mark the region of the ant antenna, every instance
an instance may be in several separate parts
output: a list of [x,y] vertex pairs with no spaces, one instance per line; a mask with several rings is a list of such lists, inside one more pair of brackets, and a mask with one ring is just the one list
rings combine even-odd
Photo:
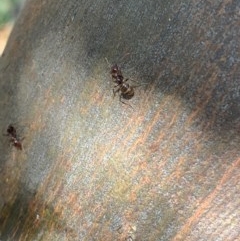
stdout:
[[[118,62],[120,63],[123,62],[124,59],[129,55],[131,54],[128,52],[122,56],[119,60]],[[106,57],[105,58],[105,59],[107,63],[109,66],[109,68],[112,64],[111,65]]]

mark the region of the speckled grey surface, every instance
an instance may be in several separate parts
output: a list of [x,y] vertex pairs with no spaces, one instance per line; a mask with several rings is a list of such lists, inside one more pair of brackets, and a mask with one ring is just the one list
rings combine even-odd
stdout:
[[[194,240],[235,240],[240,236],[239,187],[240,152],[239,148],[240,112],[239,72],[240,6],[239,1],[100,1],[40,1],[28,1],[17,22],[0,62],[0,122],[3,133],[11,122],[15,125],[20,136],[25,137],[22,152],[10,147],[6,136],[0,136],[1,199],[0,236],[2,240]],[[113,63],[120,64],[124,78],[130,78],[131,86],[137,81],[141,86],[135,88],[135,96],[127,101],[133,108],[119,102],[118,97],[113,98],[112,90],[113,86],[109,72]]]

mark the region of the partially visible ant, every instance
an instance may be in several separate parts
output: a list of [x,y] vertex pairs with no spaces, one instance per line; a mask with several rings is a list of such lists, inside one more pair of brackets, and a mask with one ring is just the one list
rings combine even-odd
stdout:
[[125,99],[129,100],[130,99],[134,96],[134,88],[138,86],[131,86],[130,84],[126,83],[129,79],[124,79],[120,67],[116,64],[114,64],[111,68],[111,72],[110,72],[112,76],[113,82],[117,84],[113,87],[113,92],[114,96],[120,91],[119,99],[121,103],[131,106],[129,107],[133,107],[131,105],[122,101],[122,98]]
[[22,142],[24,138],[22,138],[20,139],[17,135],[17,134],[16,130],[14,126],[10,124],[7,129],[7,134],[5,134],[5,136],[9,136],[10,138],[10,142],[16,149],[21,150],[22,150],[22,145],[21,141]]

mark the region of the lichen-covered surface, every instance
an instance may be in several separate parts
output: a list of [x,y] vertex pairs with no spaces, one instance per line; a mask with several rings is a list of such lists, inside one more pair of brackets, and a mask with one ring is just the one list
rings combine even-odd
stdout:
[[[2,132],[6,133],[7,126],[11,123],[16,127],[19,137],[24,137],[22,152],[9,145],[9,137],[0,135],[0,241],[11,240],[117,240],[202,241],[239,240],[240,234],[240,94],[239,76],[240,2],[235,0],[211,1],[138,1],[132,0],[114,1],[68,0],[36,1],[28,0],[20,16],[0,61],[0,121]],[[130,78],[129,83],[138,86],[132,99],[124,101],[130,105],[122,104],[117,96],[113,98],[113,83],[109,73],[112,63],[120,64],[124,78]]]

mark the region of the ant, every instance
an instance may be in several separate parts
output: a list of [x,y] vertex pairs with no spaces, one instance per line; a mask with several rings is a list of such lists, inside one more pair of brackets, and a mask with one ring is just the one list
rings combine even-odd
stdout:
[[24,138],[20,139],[19,138],[17,135],[17,134],[16,130],[14,126],[10,124],[7,129],[7,134],[5,134],[5,136],[9,136],[10,138],[10,143],[12,143],[12,144],[16,149],[21,150],[22,150],[22,143],[21,143]]
[[126,83],[129,79],[124,79],[120,67],[116,64],[114,64],[111,68],[111,72],[110,72],[112,76],[113,82],[117,84],[113,87],[113,91],[114,97],[120,90],[119,100],[124,104],[128,105],[132,107],[131,105],[126,103],[122,101],[122,98],[125,99],[129,100],[130,99],[134,96],[134,88],[137,86],[131,86],[130,84]]

